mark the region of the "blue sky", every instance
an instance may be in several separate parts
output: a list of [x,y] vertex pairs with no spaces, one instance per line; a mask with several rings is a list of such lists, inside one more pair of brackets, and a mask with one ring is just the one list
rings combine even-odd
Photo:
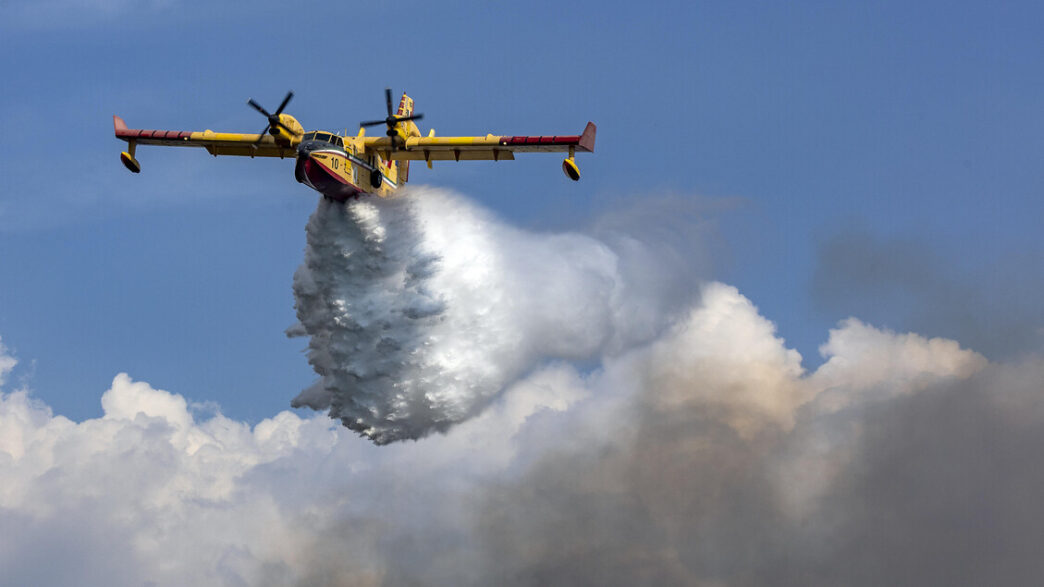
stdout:
[[[257,132],[265,122],[244,103],[251,97],[273,108],[289,88],[297,94],[289,109],[307,128],[345,129],[382,113],[382,88],[406,89],[439,134],[533,134],[578,132],[589,119],[599,124],[597,153],[579,159],[584,178],[576,185],[561,176],[558,157],[535,155],[507,163],[447,164],[415,171],[411,180],[450,188],[480,202],[510,223],[539,230],[583,227],[602,210],[666,194],[723,200],[714,215],[723,245],[715,277],[739,287],[778,327],[780,334],[814,366],[828,328],[851,314],[883,327],[961,338],[988,356],[1020,351],[991,344],[990,323],[1022,325],[1029,348],[1039,348],[1044,210],[1044,87],[1040,80],[1044,51],[1039,39],[1044,11],[1030,2],[987,7],[961,3],[790,4],[698,3],[509,3],[314,5],[288,10],[284,3],[257,2],[250,10],[177,3],[54,3],[6,4],[0,39],[6,88],[0,97],[0,127],[4,132],[0,202],[0,336],[21,363],[15,372],[53,409],[76,420],[99,414],[98,396],[120,371],[201,402],[216,401],[228,416],[253,422],[275,413],[314,378],[297,341],[282,334],[295,320],[290,277],[301,260],[305,224],[318,196],[292,180],[292,162],[211,158],[199,150],[141,148],[142,174],[130,175],[117,161],[123,144],[112,137],[111,114],[121,114],[132,127]],[[973,328],[951,318],[979,313],[997,317]],[[865,264],[862,282],[844,277],[848,260]]]

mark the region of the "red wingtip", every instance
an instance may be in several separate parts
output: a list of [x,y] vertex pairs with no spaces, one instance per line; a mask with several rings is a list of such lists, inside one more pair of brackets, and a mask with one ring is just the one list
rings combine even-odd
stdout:
[[579,140],[579,148],[588,152],[594,152],[596,133],[596,125],[592,122],[588,122]]
[[115,131],[126,130],[128,128],[124,120],[120,117],[116,115],[113,115],[114,129]]

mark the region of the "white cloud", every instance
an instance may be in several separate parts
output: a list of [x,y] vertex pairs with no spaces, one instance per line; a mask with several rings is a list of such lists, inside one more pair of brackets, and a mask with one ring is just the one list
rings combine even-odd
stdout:
[[783,340],[775,336],[775,325],[758,314],[756,307],[733,287],[712,282],[703,289],[703,301],[670,335],[653,346],[648,361],[650,365],[645,386],[656,391],[656,401],[666,406],[681,406],[695,404],[727,410],[729,423],[744,433],[752,433],[761,420],[789,428],[795,408],[809,398],[807,386],[801,385],[801,356],[796,350],[786,348]]
[[7,350],[2,342],[2,338],[0,338],[0,386],[3,385],[7,376],[13,369],[17,363],[16,359],[7,354]]
[[[820,347],[821,354],[828,359],[818,370],[813,379],[817,392],[828,392],[820,404],[826,409],[836,410],[841,408],[854,399],[853,388],[859,394],[888,393],[908,393],[932,384],[945,377],[965,378],[985,367],[987,363],[985,357],[971,350],[962,349],[956,341],[939,338],[927,338],[911,333],[898,335],[892,332],[871,327],[854,318],[849,318],[841,323],[839,328],[831,330],[828,342]],[[835,386],[846,390],[841,394],[829,394]]]

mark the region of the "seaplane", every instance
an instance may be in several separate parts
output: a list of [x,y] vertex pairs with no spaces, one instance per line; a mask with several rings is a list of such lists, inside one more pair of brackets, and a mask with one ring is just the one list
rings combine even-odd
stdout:
[[[115,137],[126,141],[129,147],[119,155],[123,164],[132,173],[139,173],[142,167],[136,157],[136,146],[143,145],[202,147],[214,156],[276,157],[295,160],[295,179],[332,200],[341,201],[366,195],[388,197],[409,180],[409,162],[424,160],[430,170],[434,161],[514,160],[515,153],[546,152],[567,152],[561,168],[569,179],[576,181],[581,177],[574,155],[594,152],[596,125],[590,121],[579,135],[527,136],[436,136],[433,128],[423,137],[416,123],[424,116],[414,112],[414,101],[403,92],[397,109],[393,111],[392,90],[388,88],[385,93],[387,115],[384,119],[361,122],[356,136],[318,130],[307,132],[298,120],[284,111],[294,94],[289,91],[274,113],[270,112],[252,99],[247,104],[265,117],[268,122],[260,134],[131,129],[120,116],[113,115]],[[386,126],[384,136],[366,136],[367,127]]]

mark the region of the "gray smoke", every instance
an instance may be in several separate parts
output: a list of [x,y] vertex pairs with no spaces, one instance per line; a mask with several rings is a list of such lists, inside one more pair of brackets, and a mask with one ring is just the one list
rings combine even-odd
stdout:
[[287,330],[289,336],[309,335],[309,361],[321,379],[294,399],[293,406],[329,410],[330,415],[378,444],[422,437],[473,417],[512,382],[547,359],[581,360],[650,339],[665,327],[673,311],[696,295],[694,275],[701,264],[686,260],[676,248],[669,251],[676,257],[655,262],[655,239],[646,244],[626,235],[617,221],[599,228],[604,240],[576,233],[534,234],[503,224],[460,197],[441,190],[417,187],[395,198],[320,203],[308,224],[306,258],[294,277],[294,290],[299,323]]
[[837,315],[859,315],[864,319],[895,328],[958,340],[991,358],[1008,359],[1029,351],[1044,351],[1044,305],[1039,302],[1044,286],[1044,249],[1029,246],[990,260],[988,265],[959,270],[949,264],[935,243],[923,238],[881,238],[859,228],[834,235],[820,244],[812,284],[813,296],[821,308]]

